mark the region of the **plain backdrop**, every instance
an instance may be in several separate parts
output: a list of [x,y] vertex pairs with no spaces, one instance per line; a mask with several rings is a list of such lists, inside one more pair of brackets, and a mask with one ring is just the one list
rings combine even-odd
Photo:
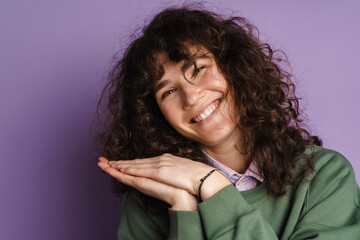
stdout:
[[[110,193],[110,179],[96,167],[98,153],[93,143],[94,134],[91,130],[91,124],[94,120],[97,101],[113,56],[123,49],[132,33],[158,11],[168,5],[166,1],[72,0],[55,1],[47,0],[0,0],[0,7],[0,182],[0,240],[40,239],[115,239],[121,211],[121,200]],[[312,1],[308,0],[280,1],[223,0],[219,1],[208,1],[205,5],[221,13],[245,16],[259,28],[261,39],[270,43],[275,48],[284,50],[289,58],[298,88],[298,94],[303,100],[301,105],[308,117],[311,132],[323,138],[325,147],[335,149],[347,157],[354,167],[358,183],[360,179],[360,164],[358,160],[360,149],[357,139],[360,134],[358,122],[359,114],[360,67],[359,63],[360,45],[360,2],[353,0],[334,1],[324,0]]]

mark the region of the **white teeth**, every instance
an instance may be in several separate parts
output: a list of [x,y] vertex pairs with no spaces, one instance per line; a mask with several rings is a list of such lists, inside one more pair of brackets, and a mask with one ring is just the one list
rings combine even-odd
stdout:
[[195,119],[195,122],[199,122],[205,119],[212,114],[212,113],[218,106],[218,104],[214,105],[212,105],[202,113]]
[[207,110],[204,112],[206,116],[206,117],[210,115],[212,113],[210,112],[212,110],[210,108],[210,111],[209,110]]

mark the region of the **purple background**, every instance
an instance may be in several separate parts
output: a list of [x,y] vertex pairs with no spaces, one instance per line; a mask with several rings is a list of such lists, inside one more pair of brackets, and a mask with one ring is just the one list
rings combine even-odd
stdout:
[[[0,5],[0,149],[1,156],[0,179],[0,240],[31,239],[114,239],[120,215],[120,200],[110,194],[109,179],[96,166],[97,153],[94,146],[90,125],[94,118],[96,104],[111,57],[126,44],[128,36],[150,16],[165,5],[165,1],[66,0],[60,1],[32,0],[1,0]],[[353,165],[360,183],[360,164],[357,158],[360,154],[357,138],[360,134],[358,123],[359,115],[360,66],[359,62],[360,44],[360,4],[355,1],[271,1],[272,5],[267,5],[268,1],[229,1],[208,1],[226,13],[241,13],[259,27],[262,39],[270,41],[276,48],[281,48],[288,54],[298,86],[298,95],[303,97],[303,107],[308,116],[312,132],[322,136],[325,146],[339,151],[345,155]]]

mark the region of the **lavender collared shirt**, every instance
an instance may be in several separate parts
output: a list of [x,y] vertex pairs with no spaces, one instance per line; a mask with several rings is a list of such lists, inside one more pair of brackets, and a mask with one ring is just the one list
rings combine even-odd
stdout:
[[235,187],[240,191],[246,191],[252,189],[256,187],[262,182],[264,181],[264,179],[256,166],[255,162],[251,162],[247,170],[242,174],[239,173],[235,171],[223,164],[219,162],[214,159],[204,151],[203,152],[205,157],[212,166],[219,169],[220,170],[226,175]]

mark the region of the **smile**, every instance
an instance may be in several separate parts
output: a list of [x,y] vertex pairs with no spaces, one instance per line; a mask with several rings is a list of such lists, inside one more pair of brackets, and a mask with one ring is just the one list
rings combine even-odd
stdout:
[[216,102],[210,105],[206,108],[204,112],[201,113],[193,118],[192,117],[192,122],[196,123],[200,122],[204,120],[212,114],[216,109],[219,105],[219,103],[217,100]]

